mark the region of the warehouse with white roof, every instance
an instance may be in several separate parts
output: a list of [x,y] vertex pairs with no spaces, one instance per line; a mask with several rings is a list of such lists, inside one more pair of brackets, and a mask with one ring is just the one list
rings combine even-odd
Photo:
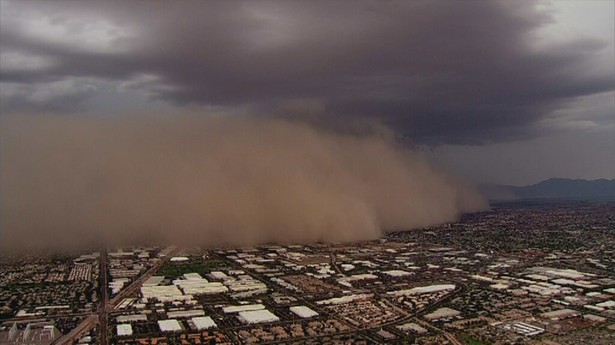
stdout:
[[174,319],[169,319],[167,320],[160,320],[158,321],[158,325],[161,331],[164,332],[178,332],[183,330],[183,329],[178,321]]
[[161,286],[141,286],[141,293],[144,298],[152,299],[156,299],[162,302],[183,300],[184,301],[193,299],[191,295],[184,295],[180,289],[174,285],[165,285]]
[[446,307],[443,307],[438,309],[431,313],[424,315],[424,318],[431,321],[437,320],[444,319],[460,315],[461,313],[457,310]]
[[246,305],[241,305],[229,306],[223,307],[223,312],[227,314],[232,313],[236,313],[244,311],[248,311],[261,310],[266,308],[263,304],[244,304]]
[[210,282],[205,279],[200,279],[196,277],[191,277],[190,279],[180,280],[174,280],[173,283],[174,285],[179,287],[186,294],[198,295],[203,294],[212,294],[223,293],[228,292],[228,288],[219,282]]
[[417,287],[410,289],[400,290],[389,292],[387,294],[396,296],[411,295],[419,295],[423,294],[434,293],[444,291],[455,290],[456,286],[452,284],[443,284],[441,285],[433,285],[427,286]]
[[264,323],[271,322],[275,322],[281,320],[277,316],[268,310],[264,309],[262,310],[242,311],[238,313],[238,317],[241,322],[248,324]]
[[199,331],[217,327],[217,325],[210,316],[202,316],[200,317],[196,317],[191,319],[191,320],[194,325],[196,330],[200,330]]
[[306,306],[294,306],[289,308],[290,311],[296,315],[302,318],[309,318],[314,317],[319,315],[317,312]]
[[129,336],[133,334],[133,330],[131,325],[129,324],[118,324],[116,327],[116,332],[118,336]]
[[194,309],[192,310],[185,310],[171,311],[167,312],[167,316],[174,319],[177,318],[186,318],[199,316],[203,316],[204,314],[204,310],[200,309]]

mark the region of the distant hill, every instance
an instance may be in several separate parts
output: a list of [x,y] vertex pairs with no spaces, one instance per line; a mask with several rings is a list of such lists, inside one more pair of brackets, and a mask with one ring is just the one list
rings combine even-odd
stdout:
[[490,184],[479,186],[479,189],[484,196],[490,200],[538,199],[536,198],[553,199],[594,199],[615,198],[615,179],[608,179],[588,180],[580,179],[552,178],[536,184],[527,186],[517,186]]

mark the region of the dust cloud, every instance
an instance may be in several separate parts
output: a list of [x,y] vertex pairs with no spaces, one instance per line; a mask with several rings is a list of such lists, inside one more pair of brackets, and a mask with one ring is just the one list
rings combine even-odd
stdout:
[[119,117],[98,117],[46,115],[5,117],[1,120],[0,193],[1,216],[0,245],[4,250],[24,248],[66,249],[96,244],[117,245],[141,241],[190,245],[247,245],[272,242],[299,243],[322,241],[357,241],[377,238],[387,231],[411,229],[455,220],[463,213],[481,210],[487,205],[474,188],[447,173],[434,168],[418,153],[400,145],[390,136],[377,131],[360,134],[334,131],[321,126],[276,118],[264,118],[179,115],[172,116],[134,115]]

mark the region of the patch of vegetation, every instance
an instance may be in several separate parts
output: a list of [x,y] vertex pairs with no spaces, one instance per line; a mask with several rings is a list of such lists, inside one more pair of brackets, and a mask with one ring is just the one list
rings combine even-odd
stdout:
[[196,259],[192,259],[186,262],[169,262],[158,271],[155,275],[162,275],[168,278],[173,279],[179,278],[181,276],[186,273],[197,273],[204,276],[212,271],[219,269],[226,266],[225,262],[218,260],[204,260],[200,258]]

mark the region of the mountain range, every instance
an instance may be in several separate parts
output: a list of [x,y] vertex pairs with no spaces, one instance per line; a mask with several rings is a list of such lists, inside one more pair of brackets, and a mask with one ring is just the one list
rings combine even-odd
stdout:
[[552,178],[532,185],[524,186],[519,186],[492,184],[487,184],[478,186],[479,191],[489,200],[541,199],[615,199],[615,179],[603,179],[591,180],[579,179],[557,178]]

